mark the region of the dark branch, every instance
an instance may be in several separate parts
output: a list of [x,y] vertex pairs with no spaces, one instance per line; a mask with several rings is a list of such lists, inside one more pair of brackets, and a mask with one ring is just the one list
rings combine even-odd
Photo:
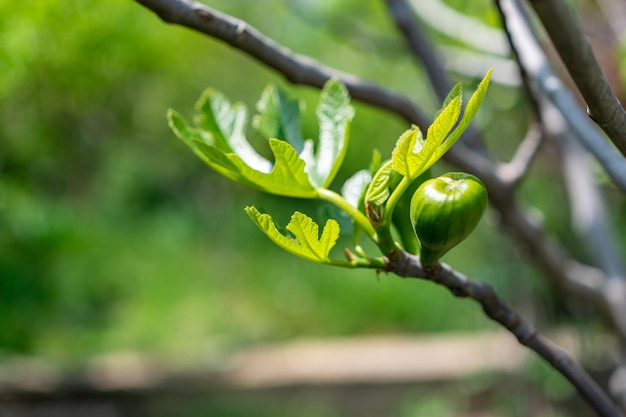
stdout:
[[432,86],[440,102],[444,100],[453,86],[446,76],[444,69],[429,41],[428,42],[421,29],[416,23],[411,9],[405,0],[387,0],[387,5],[391,15],[397,27],[404,36],[413,55],[417,58],[424,67],[432,84]]
[[589,42],[574,13],[564,0],[529,0],[572,78],[576,84],[587,104],[589,116],[599,125],[618,148],[622,154],[626,156],[626,112],[612,90],[601,68],[594,55]]
[[429,119],[412,101],[401,95],[352,75],[325,66],[309,57],[297,54],[267,37],[245,22],[210,8],[200,3],[189,0],[135,0],[139,3],[152,10],[165,22],[184,26],[221,40],[244,52],[285,76],[287,80],[294,84],[307,85],[320,88],[331,78],[337,78],[345,84],[353,98],[368,104],[391,111],[425,129],[429,126]]
[[533,96],[544,96],[558,109],[562,116],[572,128],[571,132],[598,161],[604,168],[615,185],[626,193],[626,162],[623,157],[616,152],[597,128],[589,120],[580,108],[572,95],[554,73],[528,22],[527,17],[518,0],[498,0],[497,4],[514,51],[528,83]]
[[428,268],[422,267],[417,256],[403,253],[398,260],[389,263],[388,270],[402,277],[425,279],[447,287],[457,297],[471,298],[481,305],[486,315],[506,328],[524,345],[533,350],[569,380],[591,407],[604,417],[623,417],[622,413],[590,376],[563,350],[538,333],[536,329],[522,318],[518,313],[499,299],[490,285],[486,283],[471,280],[463,274],[456,271],[447,265],[441,264]]

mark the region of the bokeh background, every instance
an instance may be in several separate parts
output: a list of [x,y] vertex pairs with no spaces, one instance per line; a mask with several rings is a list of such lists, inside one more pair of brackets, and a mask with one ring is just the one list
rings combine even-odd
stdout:
[[[295,208],[319,218],[324,208],[316,203],[268,196],[231,183],[208,169],[168,130],[165,114],[172,107],[189,117],[201,92],[209,86],[248,106],[251,112],[265,85],[275,83],[306,104],[303,128],[306,137],[317,137],[314,113],[318,96],[316,89],[290,86],[276,74],[221,43],[182,28],[163,24],[153,13],[132,1],[41,1],[0,2],[0,363],[19,357],[37,358],[67,369],[79,368],[94,358],[117,352],[135,352],[178,367],[216,366],[230,353],[262,343],[282,343],[290,340],[403,334],[420,335],[497,330],[471,301],[456,300],[446,291],[428,283],[407,281],[370,271],[344,270],[311,264],[280,251],[259,231],[242,210],[245,205],[261,205],[285,225]],[[405,93],[433,113],[438,104],[421,69],[413,63],[382,2],[280,0],[269,2],[215,0],[206,4],[246,20],[284,45],[333,66]],[[467,242],[445,258],[459,270],[494,285],[503,298],[541,323],[577,323],[583,333],[595,331],[601,325],[585,314],[573,318],[570,310],[565,311],[526,256],[498,228],[497,219],[491,212]],[[507,159],[523,135],[531,111],[513,75],[493,85],[477,120],[493,153]],[[348,157],[335,184],[368,165],[374,147],[387,156],[407,124],[394,116],[357,103]],[[564,193],[548,151],[537,163],[521,191],[551,232],[568,237],[568,215],[562,203]],[[462,395],[453,407],[449,389],[399,403],[397,416],[453,415],[463,408]],[[450,0],[445,3],[489,27],[498,28],[498,16],[488,0]],[[281,414],[257,409],[247,414],[237,404],[213,409],[212,415],[303,415],[297,406],[278,405]],[[437,31],[437,20],[425,27],[442,51],[451,47],[472,50],[464,42]],[[502,392],[501,415],[523,415],[526,405],[513,393]],[[546,385],[550,371],[537,363],[520,372],[521,379]],[[475,70],[465,72],[459,64],[449,75],[471,90],[477,81]],[[616,199],[612,214],[617,228],[626,231],[623,201]],[[176,410],[154,415],[204,415],[195,410]],[[305,415],[340,415],[331,406]],[[626,68],[625,47],[613,57]],[[566,397],[572,394],[566,389],[545,389]],[[479,386],[497,385],[496,379],[482,379]],[[484,70],[492,66],[485,57]]]

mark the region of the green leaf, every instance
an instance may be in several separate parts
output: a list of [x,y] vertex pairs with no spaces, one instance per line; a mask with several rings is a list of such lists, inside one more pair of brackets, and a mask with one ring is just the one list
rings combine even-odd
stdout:
[[192,149],[202,160],[219,173],[236,182],[273,194],[293,197],[308,198],[317,198],[317,190],[312,186],[305,169],[305,163],[289,143],[276,139],[270,139],[269,144],[274,156],[274,165],[257,154],[244,137],[244,128],[246,117],[245,109],[237,104],[233,106],[220,94],[208,89],[198,103],[197,108],[201,112],[195,119],[200,128],[192,128],[177,112],[170,110],[168,113],[169,125],[178,137]]
[[366,193],[365,200],[368,203],[373,206],[382,206],[389,197],[391,192],[393,168],[392,162],[388,161],[376,172],[370,184]]
[[317,187],[327,188],[333,180],[343,161],[347,150],[350,122],[354,114],[354,110],[350,103],[350,98],[347,90],[343,84],[335,79],[330,79],[323,88],[317,113],[320,131],[318,144],[314,159],[315,163],[306,168],[312,183]]
[[[462,105],[462,90],[460,84],[456,85],[447,96],[441,110],[437,113],[437,117],[428,129],[426,140],[422,139],[419,129],[415,127],[407,131],[400,137],[392,155],[393,168],[400,174],[413,180],[429,168],[445,154],[461,135],[468,126],[478,110],[487,90],[492,70],[489,70],[470,99],[461,120],[458,121]],[[450,133],[456,123],[456,128]]]
[[214,137],[209,133],[200,129],[190,127],[183,117],[177,112],[170,109],[167,115],[169,125],[177,137],[189,147],[201,159],[214,170],[232,180],[242,182],[239,177],[232,172],[232,168],[227,167],[223,162],[214,163],[208,155],[205,148],[214,144]]
[[194,120],[197,126],[212,134],[215,141],[211,144],[226,153],[235,153],[253,169],[263,172],[269,172],[272,168],[271,162],[258,154],[246,139],[245,132],[248,117],[246,107],[239,103],[233,105],[220,93],[212,89],[206,89],[196,105],[197,114]]
[[491,68],[483,78],[470,98],[464,112],[461,120],[458,125],[443,144],[436,152],[435,157],[438,159],[449,150],[467,128],[476,114],[486,94],[490,81],[491,75],[493,70]]
[[310,184],[309,179],[304,170],[305,164],[291,145],[286,142],[276,139],[270,139],[269,143],[274,156],[275,162],[271,172],[265,173],[252,169],[235,153],[225,153],[218,147],[196,143],[213,166],[217,166],[221,169],[229,171],[227,176],[245,184],[272,194],[303,198],[317,198],[317,190]]
[[462,99],[462,87],[461,83],[457,83],[450,91],[446,97],[443,102],[440,110],[436,113],[435,118],[439,115],[443,109],[447,107],[450,102],[457,97],[461,97]]
[[273,219],[269,214],[261,213],[254,207],[250,206],[245,208],[246,212],[257,225],[272,241],[285,250],[293,254],[314,262],[323,263],[331,263],[328,255],[338,239],[340,230],[337,222],[332,219],[327,220],[322,232],[321,236],[319,236],[319,226],[309,217],[302,213],[296,211],[292,216],[290,221],[286,229],[293,234],[293,238],[280,233]]
[[393,169],[405,177],[414,178],[418,176],[424,157],[419,157],[425,145],[421,131],[417,126],[412,126],[412,128],[403,133],[400,137],[392,153],[392,161]]
[[427,169],[438,160],[432,156],[436,155],[436,151],[445,140],[451,130],[457,122],[461,109],[461,96],[457,96],[450,101],[447,106],[442,109],[436,118],[428,129],[427,133],[426,142],[422,151],[418,156],[418,159],[422,154],[424,158],[429,158],[423,162]]
[[286,93],[275,86],[269,85],[263,92],[257,104],[257,110],[259,114],[253,118],[253,125],[261,134],[268,138],[276,138],[284,140],[288,142],[300,153],[304,150],[304,141],[301,134],[300,121],[300,101],[289,99]]

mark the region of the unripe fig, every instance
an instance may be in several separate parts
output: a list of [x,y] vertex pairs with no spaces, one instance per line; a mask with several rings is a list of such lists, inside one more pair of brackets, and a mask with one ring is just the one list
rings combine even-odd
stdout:
[[476,177],[469,174],[456,172],[446,174],[436,178],[428,180],[421,184],[412,197],[410,210],[411,222],[420,244],[420,260],[424,266],[435,265],[442,256],[465,239],[475,228],[479,222],[486,208],[487,202],[487,192],[483,183]]

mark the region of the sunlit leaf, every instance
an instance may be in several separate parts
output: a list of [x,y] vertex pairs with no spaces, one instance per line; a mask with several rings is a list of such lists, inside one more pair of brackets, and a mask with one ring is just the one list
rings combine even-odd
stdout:
[[457,126],[440,148],[439,148],[434,156],[438,159],[449,150],[467,128],[476,114],[486,94],[489,85],[492,72],[492,69],[490,69],[477,87],[475,91],[470,98],[462,116],[461,120]]
[[354,114],[354,110],[350,103],[350,98],[344,85],[337,80],[331,79],[323,88],[317,113],[320,131],[315,156],[315,164],[307,167],[307,171],[314,186],[326,188],[333,180],[343,161],[347,150],[350,122]]
[[290,221],[286,228],[294,237],[286,236],[279,231],[273,219],[269,214],[261,213],[254,207],[246,207],[245,211],[257,225],[272,241],[285,250],[297,256],[319,263],[326,263],[330,262],[328,255],[338,239],[340,230],[337,222],[331,218],[326,222],[320,237],[319,232],[319,226],[309,217],[302,213],[296,211],[292,216]]
[[248,118],[246,107],[239,103],[232,105],[222,94],[212,89],[206,89],[196,105],[198,113],[194,119],[197,126],[211,133],[214,138],[213,145],[227,153],[235,153],[253,169],[263,172],[269,172],[272,168],[271,162],[258,154],[246,139],[245,132]]
[[307,198],[316,198],[317,190],[310,184],[308,175],[304,171],[305,166],[304,161],[300,159],[294,148],[286,142],[276,139],[270,139],[269,143],[275,159],[274,165],[270,173],[265,173],[255,170],[246,164],[237,154],[231,153],[226,154],[220,149],[214,146],[198,145],[211,163],[229,171],[229,177],[234,177],[238,181],[272,194],[294,197]]
[[[242,182],[241,178],[233,172],[232,167],[227,166],[221,162],[215,162],[208,156],[205,147],[214,146],[215,141],[212,135],[204,130],[190,127],[184,118],[180,114],[175,111],[170,109],[167,114],[169,126],[180,140],[190,147],[195,154],[214,170],[228,178],[234,181]],[[251,185],[247,183],[245,185]]]
[[400,137],[392,153],[392,161],[393,169],[405,177],[413,178],[419,175],[420,166],[423,158],[418,157],[425,145],[420,129],[416,126],[412,126],[412,128],[403,133]]
[[366,192],[365,201],[374,206],[382,206],[388,198],[391,192],[391,187],[393,168],[391,161],[388,161],[376,172]]
[[416,156],[420,162],[426,169],[436,162],[438,158],[432,158],[436,151],[444,141],[453,127],[457,122],[461,109],[461,97],[457,96],[450,101],[439,113],[437,117],[428,129],[425,143],[422,152]]

